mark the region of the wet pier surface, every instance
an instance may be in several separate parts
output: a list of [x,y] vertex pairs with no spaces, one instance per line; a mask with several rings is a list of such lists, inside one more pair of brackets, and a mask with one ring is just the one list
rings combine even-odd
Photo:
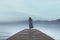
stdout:
[[47,35],[38,30],[34,29],[30,30],[29,29],[25,29],[15,34],[6,40],[54,40],[54,39]]

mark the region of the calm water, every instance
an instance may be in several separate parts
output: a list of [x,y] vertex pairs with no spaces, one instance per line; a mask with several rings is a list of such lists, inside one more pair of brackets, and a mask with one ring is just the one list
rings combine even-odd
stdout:
[[[4,40],[8,38],[18,32],[24,29],[28,29],[28,25],[26,24],[22,24],[18,25],[0,25],[0,40]],[[60,40],[60,25],[54,24],[34,24],[34,29],[37,29],[50,36],[56,40]]]

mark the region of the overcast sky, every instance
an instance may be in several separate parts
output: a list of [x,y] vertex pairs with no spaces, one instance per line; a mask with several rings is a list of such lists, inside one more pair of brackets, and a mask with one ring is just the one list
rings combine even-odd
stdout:
[[31,16],[34,20],[54,20],[60,18],[60,0],[0,0],[0,21],[12,21],[21,20],[25,20],[29,17]]

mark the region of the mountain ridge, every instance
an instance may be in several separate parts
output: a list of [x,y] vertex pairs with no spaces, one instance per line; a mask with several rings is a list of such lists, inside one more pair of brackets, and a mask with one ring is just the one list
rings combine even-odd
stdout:
[[[25,21],[20,21],[8,22],[0,22],[0,25],[4,25],[11,24],[28,24],[30,22],[27,20],[23,20]],[[60,23],[60,19],[56,19],[58,20],[47,21],[49,20],[33,20],[33,23]]]

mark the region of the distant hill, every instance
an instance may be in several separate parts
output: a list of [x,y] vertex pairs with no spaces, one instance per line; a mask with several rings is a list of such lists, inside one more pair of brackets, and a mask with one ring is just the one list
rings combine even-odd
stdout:
[[[39,23],[37,24],[49,24],[56,23],[60,24],[60,19],[56,19],[58,20],[47,21],[49,20],[42,20],[44,21],[40,20],[34,20],[33,23],[35,24]],[[30,22],[27,20],[23,21],[19,21],[9,22],[0,22],[0,25],[10,25],[13,24],[11,25],[22,24],[28,24]]]

